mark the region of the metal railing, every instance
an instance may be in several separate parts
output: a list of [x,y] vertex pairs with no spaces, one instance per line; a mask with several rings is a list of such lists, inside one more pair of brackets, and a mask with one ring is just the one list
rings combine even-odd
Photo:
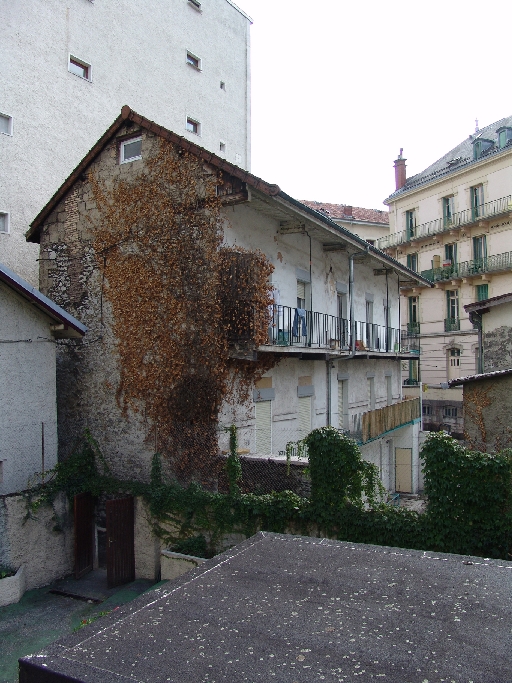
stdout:
[[444,321],[444,328],[445,332],[459,331],[460,329],[460,319],[458,318],[446,318]]
[[399,232],[392,233],[381,238],[376,241],[375,246],[381,250],[392,247],[395,247],[408,242],[424,238],[470,224],[482,219],[487,219],[512,211],[512,194],[453,214],[453,216],[440,218],[415,226]]
[[[350,324],[348,320],[327,314],[275,304],[271,308],[271,316],[269,328],[268,344],[283,347],[293,346],[323,348],[337,350],[347,350],[351,349],[350,336]],[[400,330],[376,324],[356,321],[355,326],[355,346],[357,351],[401,352],[401,339]]]
[[456,278],[462,278],[489,272],[512,270],[512,252],[507,252],[503,253],[463,262],[444,267],[429,269],[421,272],[422,276],[434,282],[450,280]]
[[408,323],[407,324],[407,335],[411,336],[420,334],[420,323],[418,322],[410,322]]

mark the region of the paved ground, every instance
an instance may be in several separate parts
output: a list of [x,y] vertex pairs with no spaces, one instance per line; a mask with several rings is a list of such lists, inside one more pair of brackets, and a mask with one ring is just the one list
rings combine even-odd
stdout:
[[[152,587],[152,581],[141,580],[113,589],[107,589],[106,570],[95,570],[79,581],[70,576],[49,586],[27,592],[19,603],[0,608],[0,683],[18,683],[18,658],[37,652],[62,636],[70,634],[84,623],[101,617],[102,613],[113,611]],[[85,599],[72,598],[65,595],[52,593],[52,589],[79,596]]]

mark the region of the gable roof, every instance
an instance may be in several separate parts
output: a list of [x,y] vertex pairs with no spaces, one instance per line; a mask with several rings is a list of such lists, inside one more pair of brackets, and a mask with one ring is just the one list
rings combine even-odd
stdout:
[[512,293],[506,293],[501,295],[465,305],[464,308],[466,312],[479,312],[477,311],[487,312],[488,309],[495,306],[512,302]]
[[492,371],[492,372],[477,374],[455,379],[448,382],[449,387],[452,387],[465,384],[471,382],[488,379],[497,378],[508,375],[512,373],[512,369],[503,369],[505,370]]
[[[512,127],[512,115],[481,129],[477,133],[470,135],[454,148],[421,172],[407,179],[404,186],[394,192],[385,200],[385,204],[415,188],[447,176],[471,165],[493,156],[499,153],[512,150],[512,140],[503,149],[499,149],[497,131],[504,127]],[[478,139],[490,140],[493,144],[475,160],[473,156],[473,143]]]
[[386,254],[346,228],[336,223],[328,216],[293,198],[282,191],[278,185],[269,183],[177,134],[136,113],[126,104],[121,110],[121,114],[95,144],[32,222],[26,234],[27,241],[39,243],[42,226],[47,218],[82,175],[101,153],[104,148],[113,138],[126,121],[131,121],[143,128],[177,145],[201,159],[210,165],[244,182],[251,188],[271,198],[278,199],[296,212],[297,210],[334,231],[357,249],[363,249],[381,261],[389,264],[398,273],[405,277],[405,282],[418,283],[432,287],[433,283]]
[[0,263],[0,280],[44,313],[64,328],[54,330],[54,336],[58,338],[82,337],[87,331],[87,327],[85,326],[37,289],[31,285],[8,268]]
[[[342,220],[374,223],[378,223],[384,226],[389,226],[389,211],[369,209],[347,205],[324,202],[320,202],[311,200],[301,200],[302,203],[319,212],[323,213],[333,220]],[[351,213],[351,216],[344,212],[348,209]]]

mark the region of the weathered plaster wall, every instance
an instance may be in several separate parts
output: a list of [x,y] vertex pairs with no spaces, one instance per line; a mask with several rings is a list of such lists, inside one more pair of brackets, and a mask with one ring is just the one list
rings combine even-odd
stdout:
[[74,543],[72,515],[65,494],[59,494],[54,503],[54,508],[43,506],[27,518],[27,500],[21,495],[0,496],[0,563],[9,565],[15,569],[25,565],[26,590],[28,590],[49,584],[54,580],[70,573],[73,569],[74,558],[73,553]]
[[[227,0],[208,0],[199,12],[185,0],[174,2],[120,0],[114,3],[77,0],[64,4],[58,0],[25,0],[22,12],[16,3],[5,3],[2,9],[2,22],[6,29],[2,44],[5,67],[0,74],[1,113],[13,117],[13,136],[0,134],[0,157],[3,163],[0,178],[0,211],[10,211],[11,234],[0,234],[0,260],[37,287],[37,247],[25,241],[24,234],[33,219],[77,164],[127,104],[143,115],[245,168],[250,167],[250,94],[249,37],[250,21]],[[93,78],[89,81],[67,71],[69,54],[91,65]],[[187,116],[201,123],[200,136],[186,131]],[[201,59],[201,71],[185,63],[187,50]],[[225,143],[225,152],[220,152],[220,142]]]
[[[464,401],[465,431],[468,441],[477,449],[489,452],[512,446],[512,430],[510,418],[512,410],[512,376],[506,374],[505,376],[479,380],[464,384]],[[481,414],[481,422],[478,416],[479,410]]]
[[2,384],[0,395],[0,459],[1,463],[0,495],[20,491],[26,489],[30,478],[42,469],[42,445],[44,428],[44,469],[51,469],[57,462],[57,421],[55,387],[55,343],[50,330],[50,319],[4,283],[0,283],[0,373]]
[[492,372],[498,370],[508,369],[512,367],[512,327],[508,324],[494,329],[483,334],[483,348],[484,372]]

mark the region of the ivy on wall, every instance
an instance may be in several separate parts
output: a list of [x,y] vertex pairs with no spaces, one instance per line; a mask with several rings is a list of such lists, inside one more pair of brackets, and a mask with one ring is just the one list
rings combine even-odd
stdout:
[[249,395],[250,387],[278,358],[262,354],[257,362],[232,361],[229,348],[236,341],[255,348],[266,339],[272,291],[268,281],[273,267],[262,253],[223,245],[223,221],[217,187],[223,184],[222,176],[193,155],[164,140],[156,140],[156,150],[145,161],[144,169],[132,180],[107,181],[91,172],[89,177],[99,214],[93,230],[95,257],[103,278],[102,295],[110,305],[120,371],[117,399],[124,411],[142,412],[149,421],[148,434],[156,434],[157,448],[170,462],[172,470],[181,482],[195,480],[211,487],[222,463],[218,456],[217,420],[223,402],[242,403]]

